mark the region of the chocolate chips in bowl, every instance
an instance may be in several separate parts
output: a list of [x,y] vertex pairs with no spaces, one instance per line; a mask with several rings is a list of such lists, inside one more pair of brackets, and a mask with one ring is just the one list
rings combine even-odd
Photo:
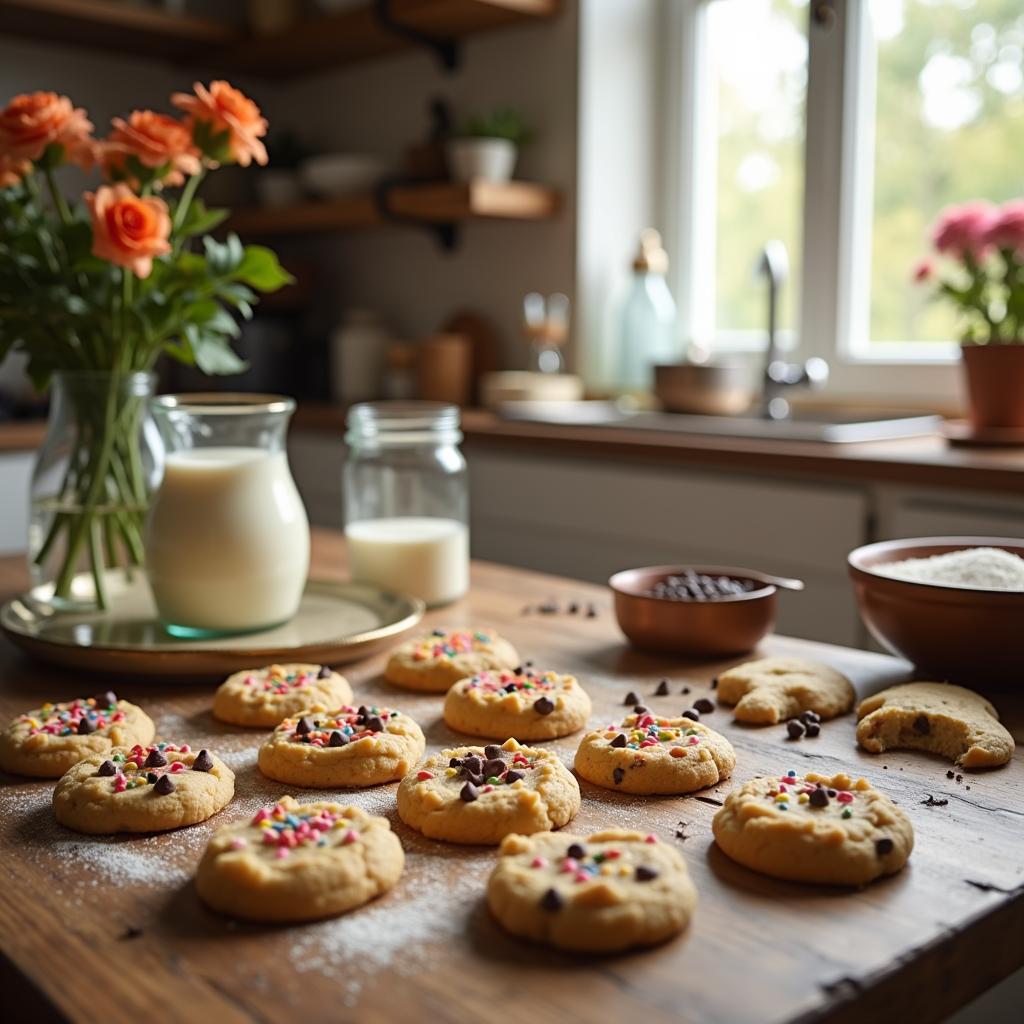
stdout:
[[633,645],[640,649],[695,658],[725,657],[748,653],[773,629],[776,613],[776,593],[779,588],[803,590],[802,581],[782,578],[755,570],[734,567],[665,565],[632,569],[617,573],[609,579],[619,626]]

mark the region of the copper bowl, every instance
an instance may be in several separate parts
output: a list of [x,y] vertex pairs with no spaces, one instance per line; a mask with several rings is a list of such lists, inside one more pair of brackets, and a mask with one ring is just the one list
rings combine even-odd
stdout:
[[[750,652],[773,629],[776,616],[776,593],[778,585],[802,590],[801,581],[783,579],[748,569],[735,567],[662,565],[624,570],[612,576],[608,583],[614,594],[614,606],[619,626],[633,645],[639,649],[696,658],[726,657]],[[746,593],[701,601],[675,600],[652,596],[648,592],[655,583],[671,575],[680,575],[691,569],[696,573],[754,581],[759,587]]]
[[910,558],[923,558],[971,547],[996,547],[1024,557],[1024,539],[949,536],[885,541],[856,548],[848,557],[849,571],[862,620],[874,638],[888,650],[914,663],[919,672],[940,681],[976,682],[983,685],[1017,683],[1024,677],[1024,649],[1021,632],[1024,625],[1024,592],[972,589],[900,580],[874,573],[877,566]]

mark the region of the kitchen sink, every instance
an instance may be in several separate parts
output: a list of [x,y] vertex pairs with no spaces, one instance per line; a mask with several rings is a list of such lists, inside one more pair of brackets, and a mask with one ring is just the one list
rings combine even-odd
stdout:
[[807,442],[850,443],[885,440],[932,434],[938,430],[942,420],[939,416],[895,411],[882,413],[826,412],[819,410],[794,410],[789,418],[772,421],[751,415],[723,416],[631,411],[614,402],[600,401],[564,402],[516,401],[503,403],[496,410],[499,416],[510,420],[568,426],[599,426],[714,436]]

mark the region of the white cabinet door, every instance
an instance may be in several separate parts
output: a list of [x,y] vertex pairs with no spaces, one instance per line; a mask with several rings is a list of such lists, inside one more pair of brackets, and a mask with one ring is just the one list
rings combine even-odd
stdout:
[[24,551],[27,545],[29,506],[29,488],[34,454],[30,452],[12,452],[0,455],[0,553],[6,554]]
[[1024,538],[1024,496],[1017,498],[994,495],[988,496],[949,491],[891,489],[883,492],[879,502],[878,539],[889,539],[948,535],[1006,537]]
[[803,594],[780,594],[780,632],[839,643],[856,644],[861,636],[845,565],[846,554],[863,541],[868,501],[860,488],[736,476],[616,462],[499,453],[470,448],[472,551],[478,557],[598,582],[622,567],[673,562],[732,565],[803,577],[809,586]]

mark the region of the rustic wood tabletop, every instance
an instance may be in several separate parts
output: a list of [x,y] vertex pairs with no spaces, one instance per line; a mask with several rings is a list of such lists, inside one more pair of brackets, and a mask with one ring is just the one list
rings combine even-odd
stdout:
[[[259,775],[255,753],[267,732],[226,727],[210,717],[211,684],[104,679],[102,685],[143,706],[156,721],[159,738],[215,749],[236,771],[236,797],[226,809],[202,825],[150,837],[88,837],[57,826],[50,811],[51,782],[0,777],[0,977],[4,1020],[159,1021],[178,1019],[237,1021],[471,1021],[509,1012],[530,1023],[642,1019],[646,1022],[938,1021],[1024,963],[1024,765],[1019,755],[1004,769],[947,776],[947,762],[911,752],[872,756],[855,747],[853,715],[824,724],[820,738],[789,742],[783,727],[743,728],[721,707],[704,719],[731,739],[738,753],[734,779],[692,797],[652,798],[616,794],[582,783],[583,807],[570,828],[584,834],[606,827],[634,827],[653,832],[682,851],[701,898],[689,931],[659,948],[603,959],[565,955],[505,935],[489,916],[482,896],[495,851],[427,841],[397,820],[393,785],[329,794],[389,817],[407,852],[406,873],[396,888],[378,901],[338,919],[295,927],[265,927],[222,919],[200,904],[191,878],[211,832],[289,791]],[[917,845],[905,871],[862,890],[802,886],[758,876],[726,859],[712,842],[710,820],[733,783],[790,769],[862,774],[904,807],[913,820]],[[634,689],[656,712],[677,714],[701,697],[715,697],[710,681],[727,663],[689,664],[637,654],[625,646],[602,588],[483,563],[475,566],[470,597],[427,618],[427,625],[493,624],[536,664],[577,674],[594,699],[594,723],[621,715],[624,695]],[[48,699],[67,699],[95,691],[98,679],[30,663],[0,640],[0,714],[5,720]],[[440,697],[408,694],[383,683],[381,655],[345,668],[360,700],[392,704],[416,717],[426,732],[429,752],[462,740],[442,722]],[[779,637],[766,642],[764,651],[817,657],[848,673],[862,695],[906,676],[904,664],[879,655]],[[315,538],[313,576],[336,579],[345,573],[341,536],[320,531]],[[1019,694],[990,694],[1018,741],[1024,740],[1024,703]],[[0,559],[0,593],[5,598],[25,586],[23,562]],[[570,764],[579,735],[550,744]],[[670,681],[670,696],[652,695],[662,677]],[[550,601],[558,612],[536,610]]]

